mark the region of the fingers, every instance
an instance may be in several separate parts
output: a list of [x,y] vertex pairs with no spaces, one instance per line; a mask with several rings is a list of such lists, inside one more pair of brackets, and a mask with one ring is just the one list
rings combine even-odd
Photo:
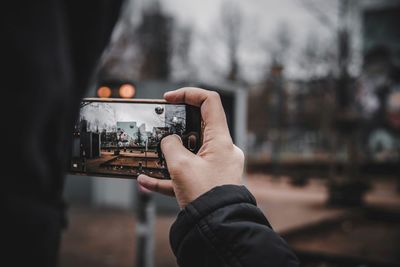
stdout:
[[173,196],[175,195],[174,192],[171,180],[162,180],[150,177],[146,175],[142,174],[138,176],[137,180],[140,186],[141,186],[148,190],[166,195]]
[[152,193],[152,191],[147,189],[138,183],[138,188],[140,192],[147,193]]
[[169,102],[174,103],[184,103],[195,106],[201,107],[201,115],[206,127],[211,131],[217,131],[220,135],[220,133],[229,134],[225,113],[223,108],[219,94],[214,91],[210,91],[198,88],[190,87],[186,87],[177,90],[168,92],[164,94],[164,98]]
[[161,149],[163,153],[169,170],[171,175],[173,174],[176,168],[181,168],[184,166],[180,166],[182,162],[188,162],[194,159],[195,155],[183,146],[181,138],[178,135],[175,134],[164,137],[161,141]]

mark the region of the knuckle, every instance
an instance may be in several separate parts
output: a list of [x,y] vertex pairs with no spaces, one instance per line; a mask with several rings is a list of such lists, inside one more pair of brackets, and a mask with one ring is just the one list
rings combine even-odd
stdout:
[[209,91],[209,96],[211,99],[220,100],[220,96],[219,93],[218,93],[215,91]]
[[233,146],[232,138],[230,138],[230,136],[223,135],[219,135],[213,138],[213,141],[214,139],[216,145],[217,145],[219,149],[228,150],[232,150],[234,145]]
[[170,171],[176,173],[181,171],[182,169],[187,167],[188,163],[189,163],[187,158],[183,157],[177,157],[172,161],[171,161],[168,167]]
[[231,151],[234,147],[234,146],[231,139],[229,138],[224,138],[219,141],[219,143],[220,147],[224,150]]
[[235,144],[234,146],[235,154],[238,159],[243,162],[245,160],[245,156],[243,150],[238,147]]
[[160,188],[159,181],[154,181],[152,187],[155,192],[159,192]]

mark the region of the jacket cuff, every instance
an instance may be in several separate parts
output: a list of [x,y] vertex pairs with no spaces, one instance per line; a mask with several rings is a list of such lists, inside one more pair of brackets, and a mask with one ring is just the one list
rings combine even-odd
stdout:
[[224,185],[222,186],[218,186],[205,193],[187,205],[184,209],[180,211],[175,221],[172,225],[170,231],[170,240],[171,248],[176,256],[179,246],[179,245],[188,232],[197,224],[199,220],[215,211],[216,210],[233,204],[244,203],[252,204],[256,206],[256,201],[254,197],[245,186],[233,185]]

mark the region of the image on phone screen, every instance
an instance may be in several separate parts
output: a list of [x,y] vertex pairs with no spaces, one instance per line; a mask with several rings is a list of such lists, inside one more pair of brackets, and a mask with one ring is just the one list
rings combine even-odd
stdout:
[[200,115],[197,108],[182,104],[105,101],[85,101],[81,101],[80,113],[73,133],[72,152],[70,170],[73,173],[89,174],[113,177],[127,177],[136,178],[139,174],[143,173],[156,178],[165,179],[169,178],[166,163],[159,144],[162,138],[171,134],[177,134],[181,137],[185,146],[194,153],[198,151],[200,144]]

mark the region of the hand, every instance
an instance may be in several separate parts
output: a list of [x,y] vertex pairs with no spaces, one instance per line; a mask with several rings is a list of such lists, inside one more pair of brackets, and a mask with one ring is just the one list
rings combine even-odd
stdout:
[[171,103],[185,103],[191,105],[201,107],[201,115],[205,125],[203,140],[203,144],[198,153],[194,154],[184,147],[179,136],[175,135],[168,136],[162,139],[161,144],[161,148],[166,160],[171,180],[162,180],[149,177],[141,174],[138,178],[139,185],[149,190],[168,195],[175,195],[177,199],[179,206],[183,208],[204,193],[217,186],[228,184],[241,185],[244,161],[244,155],[242,151],[233,144],[230,136],[224,111],[218,93],[197,88],[182,88],[174,91],[168,92],[164,96],[165,100]]

